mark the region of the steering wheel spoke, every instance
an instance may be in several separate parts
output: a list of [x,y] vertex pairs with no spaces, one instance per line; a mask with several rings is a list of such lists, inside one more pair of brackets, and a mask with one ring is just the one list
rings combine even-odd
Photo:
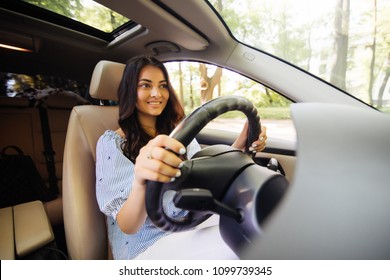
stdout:
[[234,219],[240,222],[243,218],[241,212],[236,209],[234,209],[223,203],[215,199],[212,194],[210,190],[204,189],[194,188],[189,189],[183,189],[177,192],[174,198],[174,203],[176,207],[191,211],[195,211],[212,212],[210,213],[226,216]]

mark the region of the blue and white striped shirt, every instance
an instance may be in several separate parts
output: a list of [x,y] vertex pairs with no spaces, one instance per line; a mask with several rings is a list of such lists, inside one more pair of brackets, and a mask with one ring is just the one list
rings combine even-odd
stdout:
[[[142,226],[136,234],[126,234],[121,231],[116,222],[116,216],[126,200],[131,190],[134,178],[134,164],[127,158],[123,154],[121,147],[124,139],[115,132],[111,130],[107,130],[98,140],[96,151],[96,191],[97,201],[100,209],[107,217],[107,222],[108,236],[114,259],[133,259],[162,237],[170,233],[157,228],[148,217]],[[175,207],[172,201],[174,193],[172,192],[164,194],[164,208],[167,214],[173,217],[178,217],[183,215],[184,211]],[[201,148],[195,139],[187,148],[187,155],[189,159]]]

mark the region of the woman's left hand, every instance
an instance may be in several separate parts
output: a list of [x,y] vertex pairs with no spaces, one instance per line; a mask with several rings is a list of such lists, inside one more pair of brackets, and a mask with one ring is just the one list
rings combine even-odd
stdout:
[[[249,148],[249,151],[256,153],[261,151],[265,149],[267,137],[266,132],[266,127],[262,125],[261,128],[261,132],[259,135],[258,140],[254,141]],[[242,131],[232,146],[242,150],[244,151],[246,146],[248,134],[248,121],[246,121],[242,130]]]
[[263,151],[265,149],[267,137],[266,132],[267,129],[266,126],[261,126],[261,132],[259,136],[258,140],[254,141],[249,149],[252,153],[255,153]]

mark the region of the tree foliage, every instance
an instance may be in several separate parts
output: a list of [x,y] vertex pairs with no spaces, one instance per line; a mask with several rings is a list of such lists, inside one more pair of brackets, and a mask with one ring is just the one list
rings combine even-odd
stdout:
[[46,9],[56,13],[67,17],[80,22],[91,26],[98,29],[109,33],[130,20],[127,18],[101,5],[96,2],[89,0],[71,0],[67,1],[49,0],[24,0],[24,1]]
[[388,58],[390,51],[390,6],[388,0],[353,0],[313,1],[265,0],[257,1],[209,0],[221,14],[227,25],[238,40],[279,57],[333,84],[370,104],[380,107],[384,104],[382,98],[387,95],[387,101],[390,106],[390,84],[387,73],[390,69]]

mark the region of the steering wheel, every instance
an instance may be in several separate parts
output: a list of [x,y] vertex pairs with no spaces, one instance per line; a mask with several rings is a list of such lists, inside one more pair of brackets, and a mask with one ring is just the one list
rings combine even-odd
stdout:
[[[169,136],[181,142],[184,146],[188,146],[195,137],[208,122],[227,111],[239,110],[247,116],[249,126],[246,153],[227,145],[215,145],[207,147],[198,152],[189,160],[185,160],[181,170],[182,175],[173,182],[169,183],[163,183],[152,181],[147,181],[146,196],[146,208],[148,216],[156,226],[166,231],[183,231],[195,227],[215,213],[227,219],[225,224],[234,223],[244,225],[246,231],[249,227],[249,235],[257,234],[259,230],[258,226],[253,226],[253,221],[260,223],[272,207],[268,206],[257,207],[261,213],[255,213],[255,218],[245,219],[245,215],[253,216],[253,211],[244,205],[240,208],[233,190],[230,190],[230,186],[235,184],[243,178],[250,183],[249,188],[253,188],[252,194],[264,193],[266,182],[272,181],[271,185],[280,185],[283,189],[286,184],[280,184],[280,180],[268,180],[275,177],[285,177],[269,169],[256,165],[249,155],[248,147],[257,139],[261,131],[260,120],[256,109],[251,102],[241,96],[224,96],[212,100],[195,110],[180,123]],[[175,206],[189,211],[182,219],[173,219],[165,213],[162,203],[164,193],[169,190],[174,190],[176,194],[174,200]],[[262,168],[256,171],[263,178],[259,187],[257,182],[250,182],[245,177],[245,171],[253,172],[254,168]],[[237,241],[236,237],[226,236],[227,244],[235,248],[237,243],[241,244],[243,240]],[[256,202],[265,200],[253,196]],[[276,190],[281,188],[272,187]]]

